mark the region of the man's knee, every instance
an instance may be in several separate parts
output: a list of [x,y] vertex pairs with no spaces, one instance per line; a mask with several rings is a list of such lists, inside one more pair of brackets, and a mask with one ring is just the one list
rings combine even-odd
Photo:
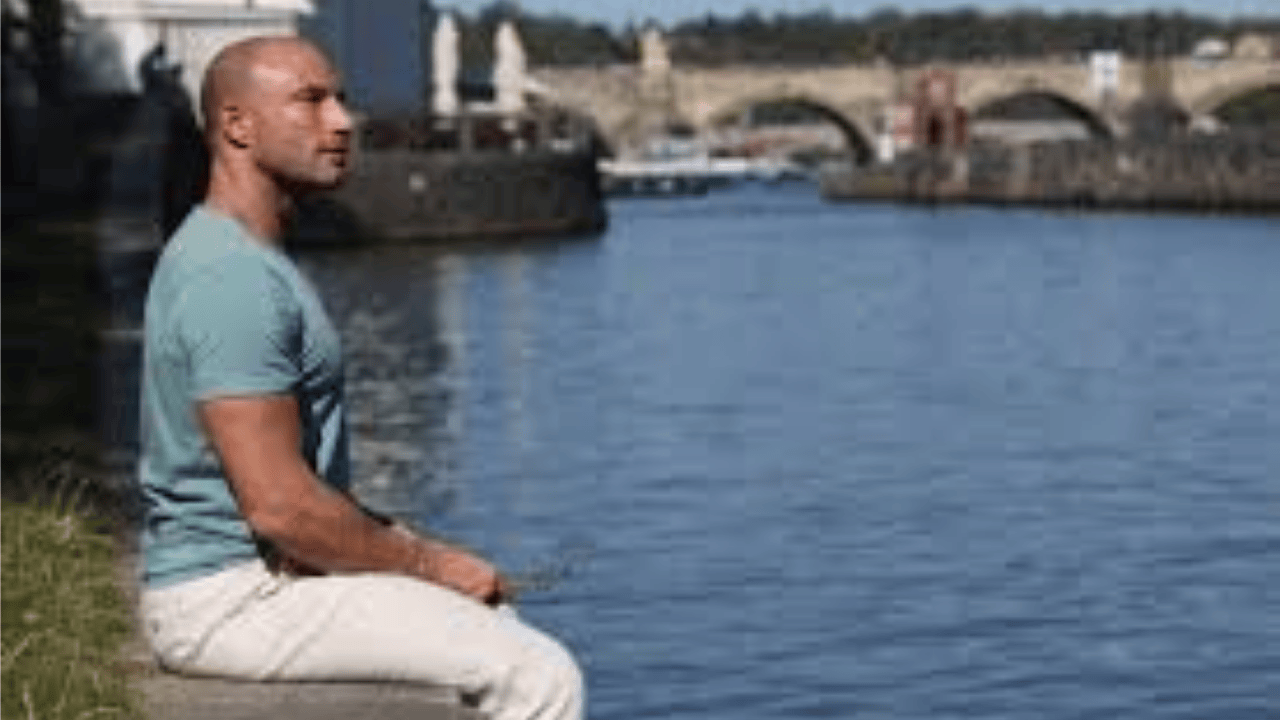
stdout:
[[506,712],[513,711],[513,716],[532,717],[542,720],[575,720],[582,717],[585,701],[585,684],[583,674],[574,658],[559,645],[550,645],[525,654],[520,660],[505,667],[504,677],[494,695],[491,707],[496,717],[504,717]]
[[552,663],[553,668],[549,674],[550,696],[553,706],[561,710],[560,717],[581,717],[585,696],[585,683],[583,673],[574,658],[567,652],[563,652],[556,662]]

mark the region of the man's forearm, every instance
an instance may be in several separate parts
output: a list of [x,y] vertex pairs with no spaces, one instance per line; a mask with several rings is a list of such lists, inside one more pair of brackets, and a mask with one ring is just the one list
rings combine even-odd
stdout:
[[440,543],[402,532],[366,514],[350,497],[336,490],[317,477],[299,453],[301,431],[296,401],[290,395],[212,399],[199,404],[201,419],[221,459],[226,478],[250,527],[287,557],[322,572],[389,572],[403,574],[444,585],[482,600],[501,595],[503,583],[495,569],[482,559]]
[[317,489],[307,497],[295,497],[267,517],[265,512],[249,520],[254,530],[287,558],[322,572],[388,572],[419,576],[420,555],[430,550],[412,536],[398,531],[385,519],[368,513],[347,496],[329,489],[317,480],[312,486]]
[[288,513],[266,532],[259,532],[287,557],[309,568],[323,572],[386,572],[405,575],[445,586],[489,603],[501,601],[507,594],[505,582],[487,562],[447,543],[420,535],[384,516],[369,512],[348,495],[334,491],[316,480],[316,497],[294,500]]

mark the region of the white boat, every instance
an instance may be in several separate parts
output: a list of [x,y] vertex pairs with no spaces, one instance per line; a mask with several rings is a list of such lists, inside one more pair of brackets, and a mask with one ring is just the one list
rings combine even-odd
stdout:
[[775,182],[807,176],[802,168],[792,163],[773,160],[736,157],[718,157],[697,156],[691,157],[664,159],[602,159],[597,162],[605,193],[612,195],[678,195],[703,194],[712,188],[749,180],[768,182]]
[[640,157],[600,159],[597,164],[605,194],[614,195],[696,195],[705,193],[712,188],[749,180],[772,182],[808,176],[802,168],[791,162],[767,158],[725,157],[711,156],[697,141],[662,137],[651,142]]

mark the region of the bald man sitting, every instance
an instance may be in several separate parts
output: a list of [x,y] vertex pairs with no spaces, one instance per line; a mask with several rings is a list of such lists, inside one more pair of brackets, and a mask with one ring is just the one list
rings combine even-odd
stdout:
[[155,269],[146,303],[140,477],[144,500],[142,604],[147,633],[161,664],[175,671],[263,680],[392,680],[453,686],[495,720],[581,718],[584,693],[581,675],[571,656],[555,641],[520,621],[503,601],[506,589],[502,575],[479,557],[379,520],[356,504],[350,494],[347,423],[339,339],[312,286],[281,251],[280,240],[297,193],[340,185],[347,172],[352,127],[334,70],[317,49],[294,37],[243,40],[222,50],[206,73],[201,100],[211,161],[208,195],[173,235]]

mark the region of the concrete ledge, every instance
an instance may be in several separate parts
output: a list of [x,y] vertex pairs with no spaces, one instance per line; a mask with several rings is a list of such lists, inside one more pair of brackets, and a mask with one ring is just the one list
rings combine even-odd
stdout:
[[446,688],[384,683],[294,682],[265,683],[189,677],[158,672],[138,677],[135,684],[142,692],[147,716],[152,720],[349,720],[355,718],[366,720],[479,720],[484,716],[459,704],[455,694]]

